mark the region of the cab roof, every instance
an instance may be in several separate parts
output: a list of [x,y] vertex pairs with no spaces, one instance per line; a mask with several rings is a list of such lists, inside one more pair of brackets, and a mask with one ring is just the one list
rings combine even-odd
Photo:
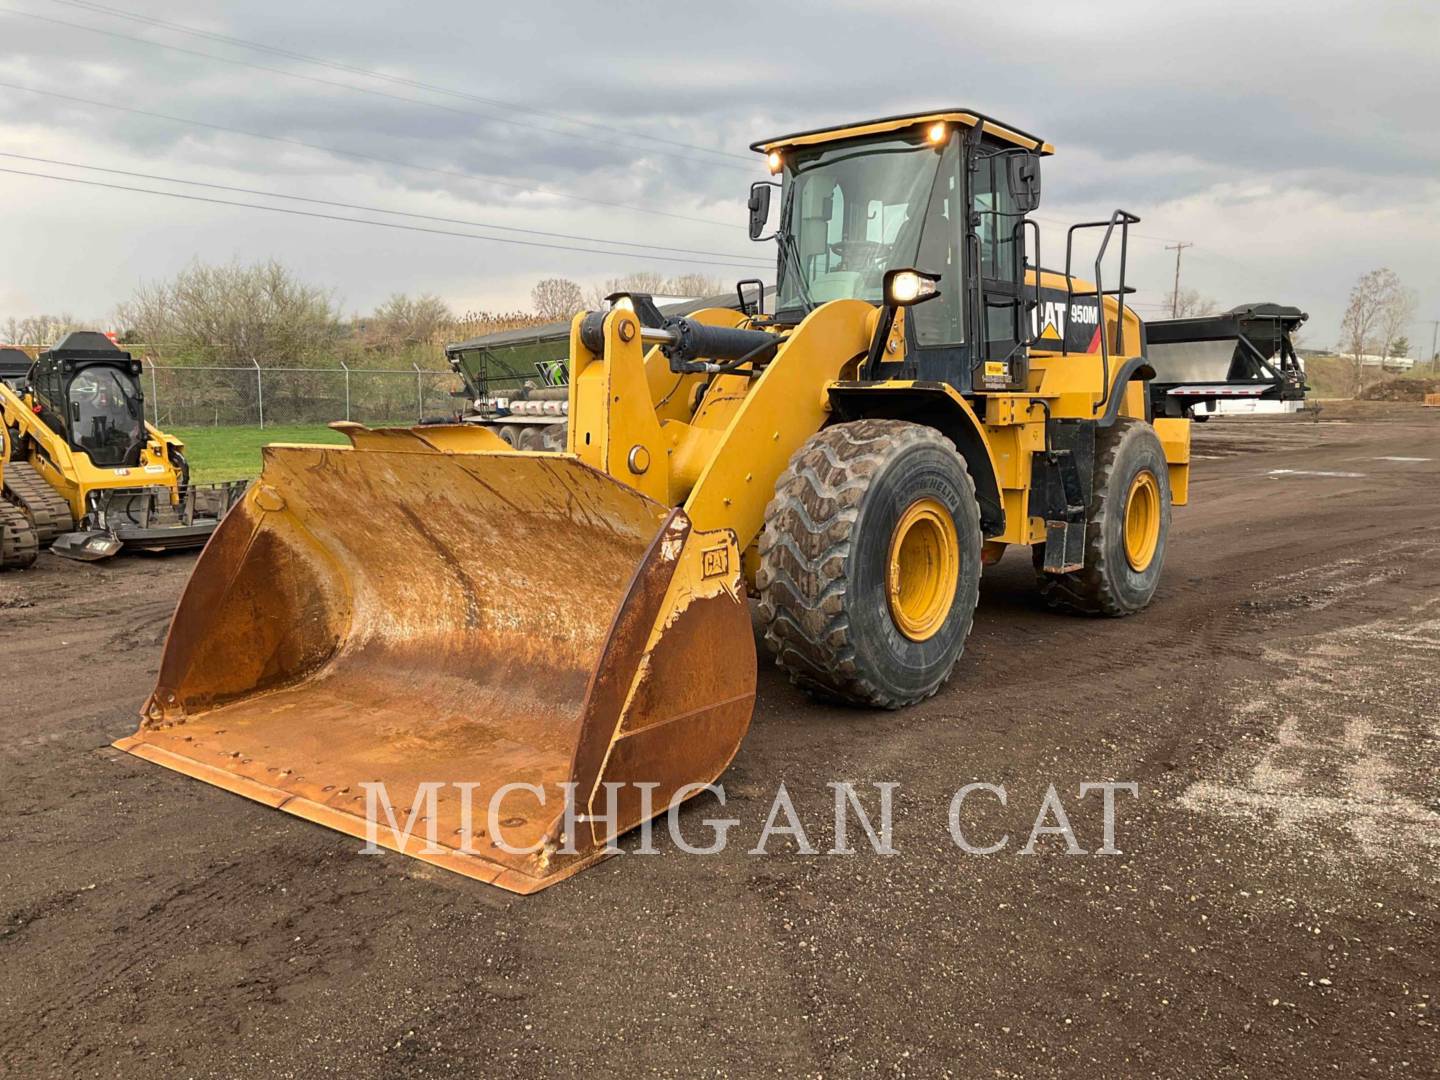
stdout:
[[1054,147],[1038,137],[1013,126],[1002,123],[977,111],[963,108],[950,108],[903,114],[873,120],[814,129],[751,143],[751,150],[764,153],[787,147],[818,144],[882,133],[943,121],[974,127],[978,125],[987,133],[1043,155],[1053,154]]
[[105,334],[95,331],[78,330],[68,333],[61,341],[40,353],[40,359],[78,359],[129,360],[134,359],[131,354],[122,350]]

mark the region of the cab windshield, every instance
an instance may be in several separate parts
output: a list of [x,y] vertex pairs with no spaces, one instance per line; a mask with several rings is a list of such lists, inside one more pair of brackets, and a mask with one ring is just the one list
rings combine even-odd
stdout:
[[[956,220],[949,216],[951,183],[947,174],[954,174],[955,139],[944,153],[916,137],[899,137],[829,148],[796,158],[790,163],[781,244],[777,310],[793,317],[830,300],[853,298],[880,304],[884,272],[889,268],[919,266],[923,235],[934,232],[945,250],[946,221]],[[920,268],[940,273],[950,268],[934,264]]]
[[141,399],[135,383],[125,373],[109,367],[93,367],[81,371],[71,381],[69,391],[72,445],[86,453],[95,465],[103,467],[123,467],[137,464],[145,439]]

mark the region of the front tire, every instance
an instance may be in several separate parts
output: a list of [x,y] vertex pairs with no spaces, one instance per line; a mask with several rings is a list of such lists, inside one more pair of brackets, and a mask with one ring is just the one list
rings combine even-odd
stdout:
[[1034,547],[1034,559],[1041,595],[1051,607],[1080,613],[1116,617],[1134,614],[1149,605],[1159,582],[1163,566],[1172,506],[1168,467],[1162,446],[1151,424],[1132,418],[1120,418],[1111,426],[1097,431],[1093,487],[1086,533],[1085,562],[1082,570],[1061,574],[1048,574],[1043,571],[1043,545]]
[[760,566],[756,576],[766,643],[793,683],[819,696],[857,705],[898,709],[933,695],[949,676],[965,645],[978,599],[982,534],[973,481],[952,443],[930,427],[892,420],[862,420],[833,426],[814,435],[799,449],[778,481],[759,542]]

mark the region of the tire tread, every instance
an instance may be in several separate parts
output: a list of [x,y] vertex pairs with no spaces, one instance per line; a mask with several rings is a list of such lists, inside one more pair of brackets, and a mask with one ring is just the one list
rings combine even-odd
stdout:
[[[868,419],[834,425],[816,434],[798,450],[778,480],[759,542],[760,565],[757,576],[764,641],[793,684],[825,700],[895,709],[932,696],[949,677],[948,671],[920,694],[901,698],[886,692],[860,669],[850,631],[847,568],[851,539],[870,480],[900,450],[916,442],[931,441],[955,453],[954,444],[932,428],[900,421]],[[975,486],[967,470],[961,469],[971,499]]]

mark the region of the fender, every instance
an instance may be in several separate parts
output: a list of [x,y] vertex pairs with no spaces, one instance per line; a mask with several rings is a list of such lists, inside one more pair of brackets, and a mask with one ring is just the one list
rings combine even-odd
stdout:
[[1115,375],[1110,392],[1105,413],[1097,421],[1099,427],[1108,427],[1114,424],[1124,401],[1126,384],[1131,381],[1148,381],[1155,378],[1156,372],[1144,356],[1130,358],[1122,364]]
[[934,428],[951,440],[964,458],[975,485],[983,532],[988,538],[1005,532],[1005,516],[995,460],[981,423],[968,402],[943,382],[895,380],[882,382],[831,382],[826,389],[834,414],[842,420],[868,418],[895,419],[921,423]]

